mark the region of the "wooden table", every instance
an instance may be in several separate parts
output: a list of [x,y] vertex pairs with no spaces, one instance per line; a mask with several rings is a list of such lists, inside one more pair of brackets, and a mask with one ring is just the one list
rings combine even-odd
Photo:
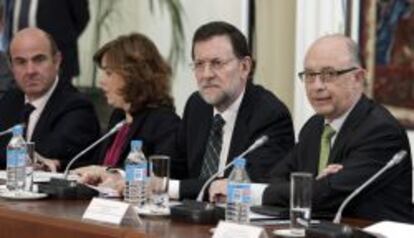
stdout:
[[[128,238],[143,237],[169,237],[173,238],[178,237],[211,237],[210,229],[214,226],[208,225],[204,225],[190,224],[165,218],[156,218],[142,217],[143,225],[139,226],[125,225],[119,226],[83,220],[81,218],[89,202],[82,200],[59,200],[49,199],[33,201],[12,201],[0,199],[0,238],[47,238],[51,237],[64,238],[74,237],[79,238],[107,238],[124,237]],[[358,226],[364,226],[370,223],[359,220],[349,220],[348,218],[347,223]],[[271,226],[267,228],[269,235],[276,226]]]

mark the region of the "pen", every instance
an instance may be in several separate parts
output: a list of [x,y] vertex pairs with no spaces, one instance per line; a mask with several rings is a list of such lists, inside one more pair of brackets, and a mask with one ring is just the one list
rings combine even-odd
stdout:
[[[266,218],[260,218],[256,219],[251,219],[251,222],[255,224],[270,225],[277,225],[290,224],[290,220],[277,220]],[[319,224],[320,222],[320,220],[311,220],[311,224]]]

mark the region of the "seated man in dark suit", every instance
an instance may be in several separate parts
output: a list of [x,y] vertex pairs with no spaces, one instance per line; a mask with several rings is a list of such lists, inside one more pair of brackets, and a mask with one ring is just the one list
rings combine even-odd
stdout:
[[[11,43],[9,52],[10,52],[11,65],[18,89],[10,89],[0,101],[0,130],[2,131],[19,123],[25,123],[27,129],[24,136],[29,141],[35,142],[36,151],[41,157],[52,158],[55,165],[62,168],[71,158],[95,140],[99,135],[99,124],[92,104],[72,86],[62,81],[57,77],[61,61],[61,56],[53,39],[45,32],[36,28],[26,28],[16,34]],[[6,160],[6,146],[11,136],[5,136],[0,139],[0,156],[1,168],[5,168]]]
[[[194,35],[192,49],[193,67],[199,90],[192,95],[187,102],[184,112],[183,120],[176,139],[178,154],[172,158],[171,167],[171,177],[175,179],[170,182],[170,197],[175,198],[194,198],[200,190],[204,182],[213,174],[222,169],[237,156],[247,149],[255,140],[264,135],[268,136],[269,140],[266,144],[255,151],[247,155],[247,171],[252,181],[259,182],[265,182],[268,178],[268,169],[281,160],[292,147],[294,143],[294,133],[290,113],[284,104],[272,93],[260,86],[253,84],[252,79],[254,64],[245,37],[236,27],[224,22],[211,22],[200,27]],[[228,175],[228,170],[224,175]]]
[[[363,94],[365,75],[365,71],[361,66],[357,44],[350,39],[341,35],[329,35],[317,40],[308,51],[304,62],[305,68],[299,75],[305,86],[307,96],[316,114],[308,120],[300,132],[299,141],[290,154],[273,168],[270,185],[254,185],[254,199],[259,203],[289,207],[290,187],[289,177],[291,172],[304,171],[312,173],[315,178],[313,186],[312,211],[325,211],[334,213],[346,197],[365,181],[389,162],[395,153],[401,150],[406,150],[409,155],[399,164],[384,174],[368,187],[351,202],[344,211],[345,216],[358,217],[375,220],[413,221],[413,207],[411,203],[412,183],[411,160],[410,149],[406,133],[399,123],[385,108],[369,99]],[[215,199],[217,194],[225,194],[225,183],[217,182],[210,187],[210,199]]]

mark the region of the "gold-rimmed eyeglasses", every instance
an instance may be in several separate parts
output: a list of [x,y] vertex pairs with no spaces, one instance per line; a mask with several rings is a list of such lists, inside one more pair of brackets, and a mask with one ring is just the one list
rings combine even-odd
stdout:
[[313,83],[318,75],[320,79],[323,83],[329,83],[336,79],[339,76],[355,70],[359,68],[356,67],[352,67],[345,69],[341,70],[337,70],[333,68],[325,68],[323,69],[319,72],[315,72],[310,70],[306,70],[302,72],[301,71],[298,75],[302,82],[307,83]]
[[217,59],[207,60],[208,61],[201,60],[197,60],[190,64],[190,66],[194,72],[199,73],[203,72],[206,66],[209,65],[209,67],[212,71],[217,72],[224,68],[226,65],[235,60],[237,60],[237,58],[232,58],[225,60],[220,59],[216,58]]

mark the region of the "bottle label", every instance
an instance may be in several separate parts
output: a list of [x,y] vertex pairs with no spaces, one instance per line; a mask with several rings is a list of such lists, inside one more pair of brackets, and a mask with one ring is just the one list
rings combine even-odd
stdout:
[[23,149],[8,149],[7,152],[7,167],[21,167],[25,165],[26,159],[25,161],[26,155],[25,150]]
[[227,188],[227,201],[230,203],[250,203],[251,201],[251,193],[250,184],[248,183],[241,183],[229,182]]
[[126,165],[126,179],[128,182],[139,181],[146,181],[148,176],[147,175],[147,163],[142,163],[138,164],[132,164]]

